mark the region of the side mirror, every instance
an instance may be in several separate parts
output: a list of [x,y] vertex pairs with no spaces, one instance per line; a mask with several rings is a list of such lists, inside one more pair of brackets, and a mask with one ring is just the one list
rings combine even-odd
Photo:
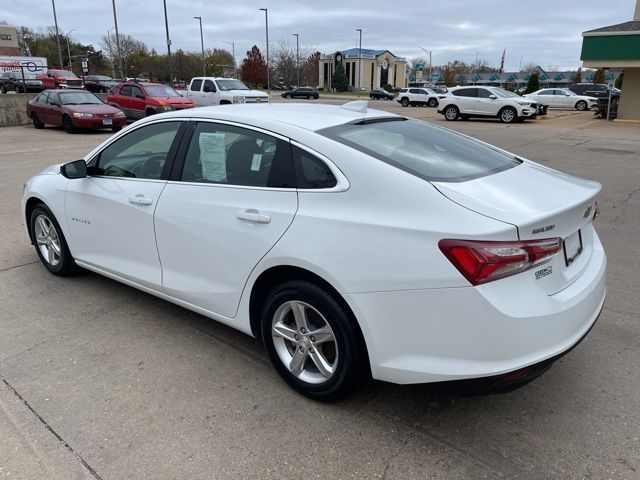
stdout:
[[60,167],[60,171],[62,175],[66,178],[71,179],[83,178],[87,176],[87,166],[84,160],[77,160],[72,162],[65,164]]
[[497,96],[493,94],[492,94],[488,97],[493,100],[497,99]]

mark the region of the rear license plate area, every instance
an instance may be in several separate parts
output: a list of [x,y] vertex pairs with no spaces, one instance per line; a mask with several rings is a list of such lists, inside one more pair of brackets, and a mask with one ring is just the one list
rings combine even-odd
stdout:
[[581,234],[580,229],[578,231],[569,236],[564,239],[563,244],[563,249],[564,253],[565,263],[567,267],[571,265],[583,251],[583,246]]

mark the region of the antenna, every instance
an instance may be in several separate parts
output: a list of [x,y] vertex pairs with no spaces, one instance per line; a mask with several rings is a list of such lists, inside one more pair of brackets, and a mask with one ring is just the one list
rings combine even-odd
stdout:
[[362,113],[367,113],[368,101],[366,100],[356,100],[358,101],[353,101],[343,104],[340,108],[351,111]]

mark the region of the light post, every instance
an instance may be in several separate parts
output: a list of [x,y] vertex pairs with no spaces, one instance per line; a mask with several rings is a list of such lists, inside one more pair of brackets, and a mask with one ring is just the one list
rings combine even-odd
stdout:
[[120,45],[117,18],[115,0],[112,0],[112,4],[114,20],[114,24],[116,40],[116,47],[117,51],[120,74],[121,79],[125,79],[125,72],[123,68],[123,63]]
[[361,87],[361,75],[362,77],[361,68],[361,58],[362,36],[362,29],[356,29],[357,32],[359,32],[359,38],[358,59],[358,71],[357,90],[358,88],[357,97],[359,98]]
[[292,35],[296,37],[296,62],[297,82],[297,87],[300,87],[300,77],[299,56],[299,33],[295,33]]
[[69,63],[68,65],[71,70],[72,68],[72,61],[70,49],[70,42],[69,35],[76,29],[73,29],[71,30],[65,34],[66,40],[67,38],[67,43],[68,57]]
[[419,48],[423,50],[424,52],[429,54],[429,75],[431,83],[435,83],[433,82],[432,67],[432,52],[431,50],[427,50],[423,47],[420,46]]
[[56,39],[58,52],[59,62],[59,67],[62,68],[63,66],[62,54],[60,41],[60,37],[58,27],[56,11],[55,4],[55,0],[52,0],[52,4],[54,17],[55,30],[56,34]]
[[265,20],[266,42],[266,53],[267,75],[267,81],[268,97],[269,101],[271,100],[270,83],[270,73],[269,52],[269,48],[268,25],[268,8],[260,8],[259,10],[265,12]]
[[168,18],[167,13],[166,0],[163,0],[164,12],[165,23],[166,35],[167,48],[168,56],[169,82],[173,82],[174,78],[173,77],[173,73],[171,53],[171,41],[169,35]]
[[223,41],[223,43],[230,44],[232,47],[233,65],[233,69],[234,77],[237,77],[236,68],[235,46],[235,42]]
[[193,18],[199,21],[200,30],[201,42],[202,55],[203,71],[203,76],[207,77],[206,76],[206,69],[205,54],[203,38],[202,21],[202,17],[198,16],[194,16]]

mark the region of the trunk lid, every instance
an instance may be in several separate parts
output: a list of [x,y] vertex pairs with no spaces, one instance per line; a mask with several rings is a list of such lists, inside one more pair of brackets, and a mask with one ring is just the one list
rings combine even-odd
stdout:
[[[464,182],[431,182],[441,193],[456,203],[483,215],[514,225],[517,229],[520,240],[532,240],[559,237],[566,241],[566,246],[550,261],[534,269],[539,285],[549,294],[556,293],[573,282],[586,267],[591,254],[594,234],[592,223],[595,211],[595,198],[602,188],[598,182],[581,179],[561,173],[537,164],[525,161],[519,166],[491,175]],[[548,267],[552,268],[544,272],[539,271]],[[570,260],[579,249],[580,253]],[[568,259],[564,258],[566,248]]]

